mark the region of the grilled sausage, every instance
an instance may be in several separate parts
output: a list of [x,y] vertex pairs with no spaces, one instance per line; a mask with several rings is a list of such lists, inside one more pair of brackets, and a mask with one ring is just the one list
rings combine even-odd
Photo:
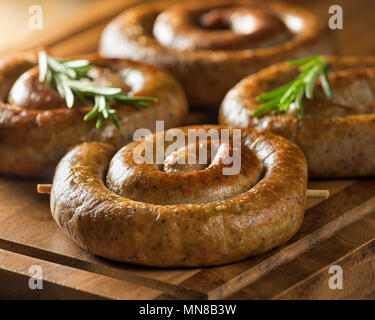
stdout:
[[[186,156],[186,149],[193,148],[191,144],[166,155],[158,166],[154,161],[143,163],[137,162],[136,149],[148,140],[154,149],[157,143],[157,133],[130,144],[116,152],[111,145],[100,143],[86,143],[76,146],[60,161],[55,174],[51,195],[51,212],[58,225],[79,245],[102,257],[134,264],[164,267],[217,265],[238,261],[269,250],[284,243],[296,233],[302,223],[306,198],[307,170],[305,157],[297,146],[283,138],[269,133],[260,133],[251,129],[240,129],[239,133],[242,162],[239,174],[225,176],[222,170],[228,166],[219,150],[215,148],[213,161],[204,168],[197,166],[195,172],[189,163],[184,171],[181,166],[178,173],[173,172],[173,163]],[[228,132],[230,150],[236,129],[217,126],[181,127],[185,140],[191,129],[204,131],[215,130],[219,132],[218,139],[223,142],[224,129]],[[166,137],[177,129],[171,129],[161,134],[165,141],[163,152],[169,149],[171,142]],[[209,145],[215,141],[208,139],[196,142]]]
[[178,78],[186,90],[189,104],[199,107],[218,107],[226,92],[244,77],[273,63],[314,53],[330,53],[335,46],[330,33],[326,32],[326,26],[321,24],[316,16],[305,10],[294,5],[277,2],[268,2],[252,0],[211,0],[205,1],[192,0],[182,2],[160,1],[139,5],[128,9],[108,25],[101,36],[100,53],[108,57],[124,57],[146,62],[166,68]]
[[0,173],[15,176],[30,178],[50,177],[57,163],[70,147],[85,141],[97,141],[106,142],[118,147],[132,141],[133,132],[140,127],[154,130],[156,120],[164,120],[166,129],[183,123],[187,112],[187,104],[183,90],[173,77],[156,67],[128,60],[107,59],[96,56],[87,57],[97,68],[90,70],[90,75],[96,83],[103,85],[116,85],[131,96],[147,96],[157,98],[157,102],[150,104],[150,108],[142,108],[124,104],[116,105],[117,114],[122,129],[117,129],[111,121],[105,120],[101,129],[95,129],[95,120],[84,122],[82,117],[92,109],[93,101],[87,101],[80,102],[72,109],[67,109],[64,99],[54,90],[38,82],[38,76],[37,57],[35,53],[25,53],[0,60],[0,92],[2,99],[0,103]]
[[368,176],[375,176],[375,57],[327,57],[331,69],[329,76],[334,96],[334,101],[329,101],[325,96],[319,82],[312,100],[303,99],[304,115],[303,119],[298,118],[296,110],[292,105],[287,113],[275,115],[269,113],[258,117],[253,117],[252,112],[260,106],[261,102],[256,101],[257,96],[276,88],[294,79],[298,74],[297,68],[283,63],[272,66],[244,79],[228,92],[221,106],[219,120],[220,124],[234,125],[244,127],[252,127],[262,131],[270,131],[283,136],[299,145],[307,157],[310,177],[329,178]]

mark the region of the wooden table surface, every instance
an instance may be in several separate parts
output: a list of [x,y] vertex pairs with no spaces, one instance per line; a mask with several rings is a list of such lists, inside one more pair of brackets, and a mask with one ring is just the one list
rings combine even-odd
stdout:
[[[375,180],[310,181],[310,187],[331,189],[331,197],[325,201],[310,202],[302,229],[290,243],[265,255],[233,265],[206,269],[160,270],[133,267],[110,263],[93,256],[77,247],[59,231],[49,215],[48,198],[35,194],[35,184],[31,182],[0,178],[0,298],[96,298],[131,299],[218,298],[241,299],[315,299],[374,298],[375,284]],[[6,1],[2,0],[0,15],[0,56],[39,46],[49,46],[56,55],[68,55],[95,51],[103,28],[111,18],[138,0],[119,0],[37,1],[43,8],[45,27],[41,30],[30,30],[28,26],[28,10],[33,1]],[[375,2],[371,0],[338,0],[333,3],[341,5],[344,11],[344,29],[335,31],[338,40],[339,54],[375,54],[374,34],[375,30]],[[28,290],[27,285],[30,265],[39,265],[43,267],[46,283],[43,290]],[[327,269],[336,263],[344,269],[344,290],[330,290],[327,285],[330,275]],[[298,3],[312,10],[328,22],[328,8],[332,1],[296,1],[289,1]],[[198,119],[212,119],[212,115],[198,115],[195,121],[204,121]]]

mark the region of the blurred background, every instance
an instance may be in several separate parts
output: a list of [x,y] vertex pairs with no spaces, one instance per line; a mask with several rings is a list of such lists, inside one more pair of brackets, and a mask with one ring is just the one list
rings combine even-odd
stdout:
[[[95,51],[102,30],[108,21],[126,8],[140,1],[136,0],[0,0],[1,7],[0,14],[0,56],[38,46],[50,46],[55,54],[66,55]],[[340,53],[353,54],[375,54],[375,43],[374,39],[375,27],[375,0],[317,0],[313,1],[303,0],[287,1],[292,2],[310,9],[328,22],[330,15],[328,11],[329,6],[336,4],[342,6],[344,14],[344,29],[332,31],[337,34]],[[30,21],[33,26],[32,16],[38,13],[33,8],[39,5],[43,12],[43,29],[30,29]]]

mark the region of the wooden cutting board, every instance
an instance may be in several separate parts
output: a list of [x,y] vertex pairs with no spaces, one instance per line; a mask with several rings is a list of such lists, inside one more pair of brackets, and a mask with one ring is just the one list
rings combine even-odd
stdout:
[[[309,201],[303,225],[298,234],[287,244],[266,254],[231,265],[200,269],[162,269],[137,267],[108,261],[95,256],[77,246],[63,234],[51,218],[48,196],[36,194],[36,181],[26,181],[0,177],[0,297],[15,298],[66,298],[85,299],[89,298],[130,299],[165,299],[184,298],[219,299],[223,298],[238,299],[320,299],[359,298],[370,297],[375,290],[375,280],[373,276],[375,268],[375,180],[353,180],[309,181],[310,188],[330,189],[330,199]],[[56,55],[68,55],[95,51],[102,29],[108,21],[126,7],[138,1],[94,1],[66,23],[67,28],[44,31],[34,38],[0,53],[4,54],[41,45],[49,45]],[[352,1],[346,0],[340,2],[344,10],[344,30],[338,31],[339,48],[341,53],[375,53],[375,48],[371,32],[364,33],[360,30],[375,30],[373,16],[375,5],[371,0]],[[334,264],[343,268],[344,284],[343,290],[331,290],[328,283],[330,276],[329,269]],[[42,266],[44,283],[43,290],[29,290],[30,266]],[[328,18],[328,1],[318,1],[312,2],[295,1],[307,6],[321,15],[322,19]],[[215,113],[195,112],[190,115],[190,123],[215,122]]]
[[[311,281],[314,286],[320,285],[319,296],[325,291],[330,294],[328,283],[320,283],[330,275],[323,270],[334,264],[340,264],[343,268],[347,265],[356,264],[353,277],[359,277],[363,263],[374,263],[374,241],[375,215],[370,213],[375,212],[375,183],[371,180],[363,180],[315,181],[310,183],[311,188],[328,188],[332,196],[327,200],[317,199],[309,201],[303,226],[297,235],[285,245],[266,254],[234,264],[218,267],[206,268],[172,269],[143,268],[108,261],[95,256],[77,246],[57,227],[50,214],[48,196],[36,194],[36,182],[0,178],[0,265],[0,271],[22,275],[21,282],[27,290],[28,269],[33,265],[41,265],[43,269],[43,276],[50,285],[74,289],[87,294],[109,298],[139,298],[144,299],[161,298],[161,292],[177,298],[221,299],[236,295],[241,290],[257,283],[265,275],[281,266],[291,262],[348,225],[358,221],[362,226],[357,228],[358,234],[350,232],[354,239],[346,239],[341,249],[336,243],[332,245],[328,256],[318,257],[314,264],[305,266],[309,271],[303,270],[302,276],[308,273],[308,277],[281,291],[274,291],[287,280],[297,280],[301,275],[292,267],[286,270],[286,277],[277,282],[268,283],[270,298],[277,296],[291,296],[300,297],[300,290],[304,295],[311,294],[311,289],[303,290]],[[358,285],[345,273],[346,282],[354,286]],[[0,293],[6,295],[9,286],[0,286]],[[1,283],[9,283],[3,274]],[[369,214],[365,224],[361,219]],[[96,283],[105,283],[105,286],[97,286]],[[88,286],[87,277],[93,285]],[[367,252],[366,256],[361,255],[363,250]],[[259,296],[256,289],[252,294]],[[346,291],[352,288],[344,287]]]

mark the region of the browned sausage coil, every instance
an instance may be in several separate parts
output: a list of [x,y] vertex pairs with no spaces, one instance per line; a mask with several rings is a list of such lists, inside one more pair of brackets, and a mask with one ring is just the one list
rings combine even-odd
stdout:
[[[157,133],[129,144],[116,152],[111,145],[100,143],[86,143],[76,146],[61,160],[57,168],[51,193],[51,212],[58,225],[79,245],[102,257],[134,264],[163,267],[182,266],[204,266],[230,263],[267,251],[288,241],[298,231],[303,219],[306,197],[307,171],[305,157],[297,146],[283,138],[269,133],[262,133],[249,129],[240,129],[239,136],[242,162],[239,173],[235,175],[224,175],[221,170],[227,166],[218,150],[212,155],[214,160],[206,165],[194,164],[183,165],[173,160],[185,158],[187,148],[207,146],[215,142],[210,138],[187,146],[165,155],[161,164],[138,163],[134,154],[140,144],[149,141],[154,149],[157,143]],[[217,126],[181,127],[185,140],[190,130],[200,129],[207,133],[211,130],[219,130],[218,140],[222,141],[222,128],[227,130],[230,142],[236,129]],[[164,151],[173,143],[165,137],[179,129],[170,129],[161,134],[165,139]]]
[[317,85],[314,99],[303,101],[305,115],[302,119],[298,118],[296,108],[291,107],[287,113],[275,114],[270,113],[256,117],[251,114],[263,103],[256,100],[257,96],[286,84],[298,75],[298,69],[285,63],[274,65],[244,79],[228,92],[221,106],[219,123],[244,127],[252,127],[262,131],[270,131],[285,137],[294,142],[300,147],[307,157],[310,177],[328,178],[339,177],[375,176],[375,57],[333,57],[327,57],[331,70],[329,77],[335,100],[330,101],[325,97],[321,84]]
[[187,113],[187,104],[183,90],[177,82],[170,75],[156,67],[128,60],[112,59],[107,59],[96,56],[86,57],[89,61],[98,67],[90,71],[90,75],[97,81],[106,85],[116,85],[132,96],[149,96],[159,99],[148,108],[139,108],[125,104],[118,105],[117,112],[121,128],[117,129],[111,121],[105,121],[101,129],[95,129],[95,121],[84,122],[83,118],[86,113],[91,110],[93,105],[93,101],[86,101],[79,107],[67,110],[65,100],[56,91],[38,82],[37,53],[23,53],[0,60],[0,173],[27,178],[46,177],[51,175],[57,163],[71,146],[87,141],[98,141],[110,143],[117,147],[132,141],[133,133],[137,128],[146,128],[154,130],[155,120],[164,120],[166,128],[183,124]]
[[202,1],[192,0],[181,2],[161,1],[138,5],[127,10],[108,25],[102,35],[100,51],[106,57],[124,57],[146,62],[166,68],[178,78],[186,90],[189,102],[191,105],[217,108],[226,92],[242,78],[271,64],[288,59],[316,53],[330,53],[335,44],[331,37],[332,33],[326,32],[327,26],[320,23],[318,18],[310,12],[294,5],[278,2],[235,0],[214,0]]

